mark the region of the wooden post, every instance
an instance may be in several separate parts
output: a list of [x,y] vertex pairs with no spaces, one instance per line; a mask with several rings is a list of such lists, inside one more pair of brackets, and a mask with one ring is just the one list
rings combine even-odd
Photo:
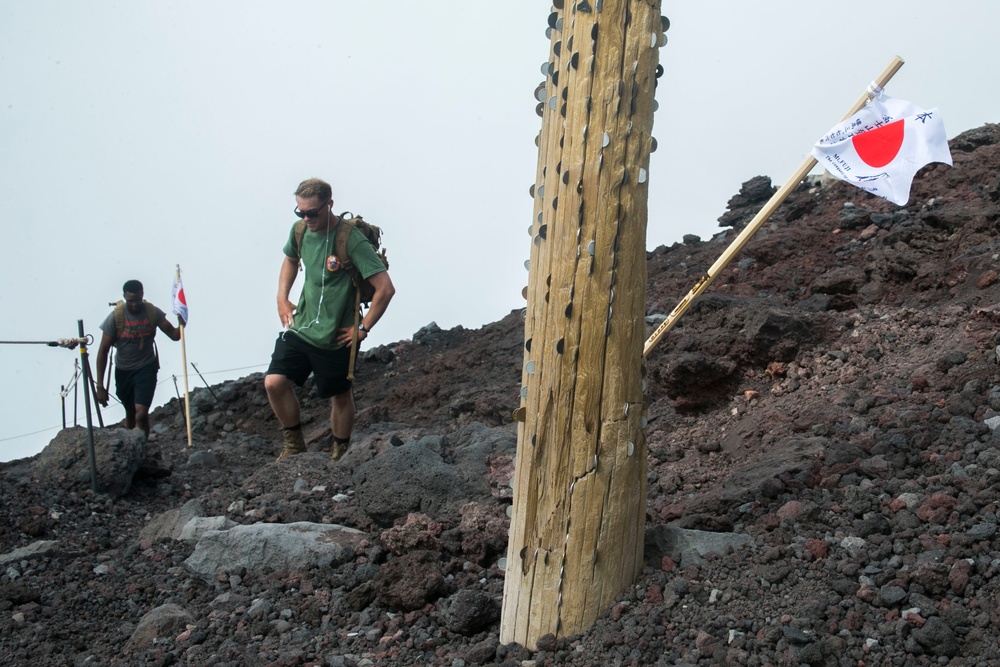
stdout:
[[542,118],[537,175],[532,191],[535,199],[525,329],[525,348],[512,521],[507,560],[500,639],[533,648],[543,635],[567,636],[586,630],[641,570],[646,499],[646,458],[642,345],[645,337],[647,183],[658,51],[665,38],[659,1],[618,0],[559,2],[549,20],[551,32],[550,62],[543,67],[547,79],[537,90]]

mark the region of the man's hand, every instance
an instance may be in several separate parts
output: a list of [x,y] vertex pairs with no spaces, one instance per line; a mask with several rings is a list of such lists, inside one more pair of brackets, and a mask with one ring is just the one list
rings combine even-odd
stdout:
[[360,329],[353,326],[340,328],[338,331],[338,335],[336,339],[336,343],[343,346],[352,344],[354,333],[357,332],[358,341],[359,343],[367,338],[368,332],[366,329]]
[[277,296],[277,306],[279,318],[283,328],[287,329],[294,325],[294,315],[296,308],[289,300],[290,292],[299,268],[299,260],[284,256],[279,272]]
[[287,299],[278,298],[278,310],[279,318],[284,328],[287,329],[294,325],[294,314],[296,310],[296,306]]
[[103,386],[97,385],[95,388],[95,398],[98,403],[103,407],[107,407],[108,403],[108,392]]

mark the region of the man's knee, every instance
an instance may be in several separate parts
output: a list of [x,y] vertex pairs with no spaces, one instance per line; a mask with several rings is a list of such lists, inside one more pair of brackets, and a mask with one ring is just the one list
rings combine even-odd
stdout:
[[353,397],[353,391],[349,389],[349,390],[333,396],[330,399],[333,405],[337,407],[344,407],[353,406],[354,402]]
[[276,395],[281,394],[289,390],[292,386],[292,382],[288,377],[278,374],[267,374],[264,379],[264,384],[265,390],[268,395]]

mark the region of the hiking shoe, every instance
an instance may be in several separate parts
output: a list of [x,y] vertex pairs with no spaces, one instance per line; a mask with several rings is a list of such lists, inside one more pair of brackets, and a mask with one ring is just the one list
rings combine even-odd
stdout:
[[284,430],[284,447],[276,461],[281,461],[302,453],[306,453],[307,449],[304,441],[304,437],[301,429]]
[[343,457],[346,453],[350,445],[350,441],[340,442],[335,439],[331,445],[331,460],[336,461]]

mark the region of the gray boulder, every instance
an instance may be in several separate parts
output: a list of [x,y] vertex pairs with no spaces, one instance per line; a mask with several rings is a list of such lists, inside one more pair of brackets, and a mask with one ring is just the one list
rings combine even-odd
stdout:
[[196,542],[205,534],[210,531],[224,531],[240,525],[225,516],[215,516],[213,517],[195,517],[191,519],[185,524],[180,533],[179,539],[186,542]]
[[711,552],[723,554],[729,549],[737,549],[753,543],[752,537],[745,534],[711,532],[707,531],[685,529],[669,525],[656,525],[646,530],[644,557],[648,560],[659,560],[664,554],[683,567],[704,563],[704,556]]
[[[144,433],[137,429],[108,428],[94,430],[94,448],[98,491],[118,497],[124,495],[131,487],[133,478],[146,456],[146,438]],[[39,455],[34,467],[34,473],[36,477],[53,486],[90,487],[92,482],[87,429],[81,426],[61,430]]]
[[192,554],[183,564],[189,571],[210,581],[218,570],[230,570],[241,567],[251,570],[267,567],[275,571],[303,571],[316,567],[338,566],[353,559],[354,549],[366,534],[358,530],[340,525],[298,522],[289,524],[268,523],[236,526],[228,530],[205,532],[198,541]]
[[362,509],[380,525],[389,526],[397,519],[415,512],[434,518],[450,515],[457,516],[461,507],[471,501],[494,503],[488,481],[489,469],[487,462],[489,456],[504,453],[513,453],[516,449],[516,435],[503,428],[490,428],[478,423],[470,424],[447,436],[427,436],[385,451],[382,455],[359,466],[354,475],[356,494]]
[[180,539],[183,528],[193,519],[204,515],[204,504],[202,500],[197,498],[189,501],[179,508],[172,509],[157,515],[143,528],[140,534],[140,539],[148,539],[155,542],[162,538]]
[[59,553],[59,542],[54,540],[47,540],[45,541],[37,541],[23,547],[18,548],[4,554],[0,554],[0,566],[5,566],[11,563],[16,563],[22,560],[29,560],[35,558],[47,557]]
[[177,604],[165,604],[150,611],[142,617],[124,648],[125,653],[137,651],[150,647],[157,639],[170,638],[184,631],[189,624],[193,624],[195,621],[191,614]]

